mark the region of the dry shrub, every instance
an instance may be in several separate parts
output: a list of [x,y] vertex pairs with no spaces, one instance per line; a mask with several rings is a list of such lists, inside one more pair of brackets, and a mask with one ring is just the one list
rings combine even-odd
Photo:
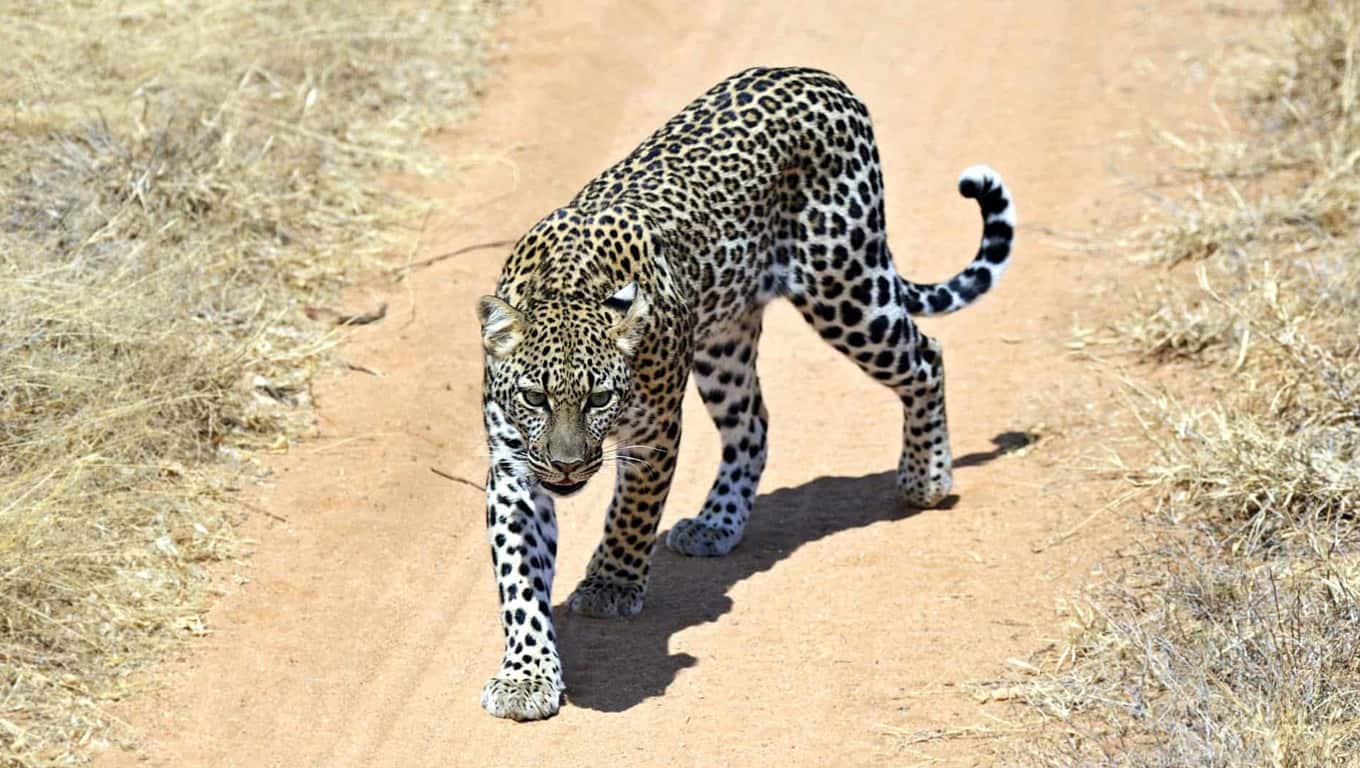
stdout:
[[1156,508],[1147,516],[1141,545],[1110,580],[1092,588],[1074,608],[1074,637],[1042,662],[1049,674],[1026,687],[1029,702],[1054,721],[1044,739],[1026,748],[1023,761],[1049,765],[1360,766],[1360,311],[1360,1],[1318,0],[1288,5],[1278,21],[1281,33],[1234,72],[1251,136],[1245,140],[1175,142],[1189,154],[1195,189],[1142,236],[1147,252],[1167,268],[1145,311],[1117,326],[1128,346],[1195,379],[1194,393],[1178,398],[1130,373],[1151,450],[1125,473],[1128,481],[1155,490]]
[[309,424],[308,384],[333,341],[328,328],[303,316],[302,305],[319,302],[410,233],[417,207],[381,184],[382,174],[438,169],[420,140],[468,111],[485,53],[485,38],[503,3],[466,0],[356,4],[327,0],[296,2],[33,2],[9,3],[0,13],[0,89],[6,100],[0,116],[0,765],[67,765],[87,760],[90,747],[116,738],[106,704],[128,693],[129,676],[182,636],[203,633],[204,564],[236,554],[229,493],[252,469],[252,453],[283,446]]

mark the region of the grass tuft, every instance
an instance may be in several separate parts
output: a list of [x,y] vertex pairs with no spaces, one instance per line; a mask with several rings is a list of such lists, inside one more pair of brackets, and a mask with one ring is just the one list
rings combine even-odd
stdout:
[[92,747],[120,739],[106,706],[129,693],[129,676],[184,636],[204,633],[205,564],[239,554],[229,495],[254,469],[254,454],[283,447],[310,424],[308,386],[334,341],[329,325],[306,318],[303,306],[320,302],[409,236],[420,207],[381,183],[385,174],[438,171],[421,139],[468,112],[486,54],[486,35],[505,3],[464,0],[354,4],[325,0],[253,3],[14,2],[0,12],[0,88],[7,96],[0,110],[0,765],[47,766],[85,762]]
[[1117,325],[1126,347],[1196,383],[1172,392],[1149,381],[1168,378],[1146,368],[1127,375],[1149,443],[1147,455],[1126,469],[1127,482],[1153,490],[1156,505],[1144,522],[1142,544],[1106,582],[1092,587],[1074,609],[1071,640],[1041,661],[1047,675],[1025,686],[1028,702],[1053,721],[1044,740],[1027,748],[1025,762],[1047,765],[1126,765],[1339,766],[1360,764],[1360,339],[1360,8],[1355,0],[1289,3],[1269,44],[1232,71],[1249,137],[1170,141],[1186,158],[1193,189],[1140,234],[1146,257],[1164,268],[1159,287],[1144,296],[1146,309]]

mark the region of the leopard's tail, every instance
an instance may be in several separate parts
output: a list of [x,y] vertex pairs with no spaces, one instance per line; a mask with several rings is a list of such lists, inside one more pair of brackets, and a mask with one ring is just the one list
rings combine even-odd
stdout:
[[986,165],[976,165],[964,170],[959,179],[958,188],[961,195],[978,200],[983,220],[983,235],[976,256],[965,269],[946,282],[922,284],[902,279],[909,311],[913,315],[934,315],[951,313],[971,304],[991,288],[1009,265],[1016,218],[1010,195],[998,173]]

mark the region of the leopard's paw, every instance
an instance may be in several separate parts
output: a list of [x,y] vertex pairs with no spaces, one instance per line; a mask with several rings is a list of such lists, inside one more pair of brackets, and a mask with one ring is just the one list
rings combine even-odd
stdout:
[[524,676],[520,673],[503,671],[486,682],[481,695],[482,706],[493,716],[520,721],[528,721],[546,719],[556,714],[561,706],[565,690],[561,682],[539,675]]
[[642,610],[644,598],[644,586],[634,583],[621,583],[598,576],[587,576],[577,587],[567,601],[569,608],[576,614],[596,618],[610,618],[634,616]]
[[928,509],[934,507],[948,497],[952,491],[952,478],[950,473],[946,471],[926,480],[915,478],[899,478],[898,487],[901,498],[907,505],[919,509]]
[[736,528],[723,526],[713,526],[705,523],[698,518],[689,518],[678,521],[669,531],[666,538],[666,543],[672,550],[684,555],[698,557],[717,557],[727,555],[739,544],[742,538],[742,531]]

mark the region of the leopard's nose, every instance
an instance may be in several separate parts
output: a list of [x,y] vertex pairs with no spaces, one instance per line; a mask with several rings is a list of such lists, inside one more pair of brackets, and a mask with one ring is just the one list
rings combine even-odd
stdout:
[[554,470],[565,476],[570,476],[587,465],[585,461],[563,461],[553,460],[551,463]]

